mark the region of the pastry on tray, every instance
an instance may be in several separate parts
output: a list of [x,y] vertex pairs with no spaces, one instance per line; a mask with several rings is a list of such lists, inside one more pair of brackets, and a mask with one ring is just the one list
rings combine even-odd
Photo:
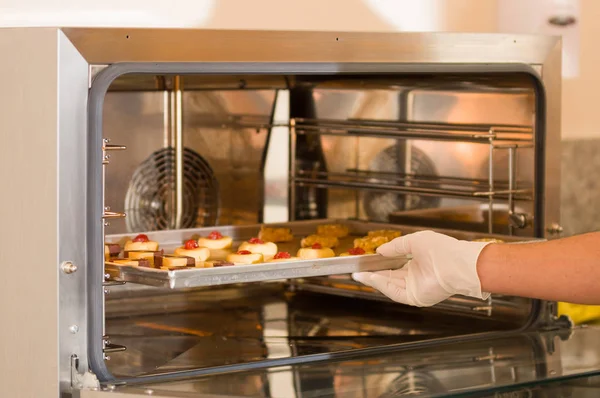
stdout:
[[150,262],[150,266],[154,266],[155,264],[155,257],[158,256],[163,255],[163,251],[161,250],[159,251],[129,251],[125,252],[125,258],[128,259],[146,259]]
[[146,267],[151,267],[151,262],[147,259],[142,259],[116,259],[110,260],[110,263],[122,266],[125,265],[133,266]]
[[143,234],[139,234],[133,239],[126,242],[124,248],[124,252],[133,251],[157,251],[159,246],[158,242],[152,241],[149,239],[147,235]]
[[287,252],[279,252],[268,262],[281,262],[298,260],[301,258],[291,256],[291,254]]
[[119,255],[121,251],[121,247],[119,244],[115,243],[105,243],[104,248],[105,246],[104,252],[105,256],[105,260],[107,260],[107,261],[111,259],[118,258]]
[[174,253],[176,256],[193,257],[197,266],[203,267],[203,263],[210,257],[210,250],[205,247],[200,247],[198,243],[195,239],[191,239],[186,241],[183,247],[179,247],[175,249]]
[[154,259],[154,264],[156,268],[167,270],[179,269],[188,268],[192,268],[196,266],[196,260],[192,257],[172,255],[164,255],[156,255]]
[[401,231],[397,230],[387,230],[383,229],[381,230],[377,230],[369,231],[367,237],[381,237],[379,236],[385,237],[390,241],[401,236],[402,235]]
[[268,227],[262,226],[260,231],[258,235],[258,238],[264,241],[269,242],[279,243],[284,242],[289,242],[293,240],[293,236],[290,228],[278,227]]
[[310,235],[301,240],[301,247],[306,248],[311,248],[316,242],[323,247],[328,248],[332,248],[338,246],[339,242],[338,238],[334,236],[314,235]]
[[243,243],[239,246],[238,251],[248,251],[254,253],[261,254],[265,260],[271,260],[278,250],[276,244],[272,242],[266,242],[258,238],[251,238],[251,239]]
[[254,264],[263,262],[263,255],[259,253],[253,253],[247,250],[239,250],[238,252],[229,254],[226,259],[227,261],[232,263],[236,265],[241,265]]
[[375,252],[367,252],[363,249],[359,247],[355,247],[348,250],[349,251],[340,254],[340,256],[352,256],[369,254],[373,254]]
[[327,247],[323,247],[320,243],[315,243],[310,247],[302,248],[298,250],[297,257],[304,259],[314,259],[335,257],[335,253],[332,249]]
[[200,237],[198,240],[198,244],[200,247],[204,247],[215,250],[231,248],[232,244],[232,238],[228,236],[223,236],[219,231],[213,231],[206,237]]
[[317,226],[317,235],[328,236],[339,238],[345,237],[349,235],[349,229],[347,226],[340,224],[325,224]]
[[390,241],[386,236],[376,236],[372,237],[366,236],[368,237],[358,238],[354,240],[354,247],[363,249],[366,252],[374,252],[380,246]]
[[205,261],[204,264],[204,268],[222,267],[225,266],[231,266],[236,265],[232,262],[231,262],[223,260],[214,260],[212,261]]

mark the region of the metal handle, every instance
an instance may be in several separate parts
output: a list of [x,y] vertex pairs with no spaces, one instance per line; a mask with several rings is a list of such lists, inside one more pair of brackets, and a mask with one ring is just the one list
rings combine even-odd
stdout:
[[522,213],[509,213],[509,221],[510,225],[516,228],[522,229],[526,227],[529,223],[529,219],[527,215]]
[[105,151],[116,150],[125,150],[127,149],[126,146],[122,145],[112,145],[106,144],[103,146],[103,150]]
[[125,147],[127,146],[121,145],[108,144],[110,143],[110,139],[108,138],[104,138],[103,141],[103,151],[120,150],[124,150],[128,149]]
[[125,346],[109,343],[107,344],[105,344],[103,351],[105,353],[110,353],[126,351],[127,347]]
[[121,212],[105,211],[103,215],[103,219],[113,219],[124,218],[126,217],[126,213]]

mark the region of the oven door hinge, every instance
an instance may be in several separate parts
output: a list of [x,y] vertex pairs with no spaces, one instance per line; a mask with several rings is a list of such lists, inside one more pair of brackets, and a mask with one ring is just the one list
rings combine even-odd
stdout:
[[92,389],[100,387],[100,383],[95,374],[86,369],[83,373],[80,373],[78,368],[79,366],[79,358],[75,355],[71,355],[71,387],[75,389]]

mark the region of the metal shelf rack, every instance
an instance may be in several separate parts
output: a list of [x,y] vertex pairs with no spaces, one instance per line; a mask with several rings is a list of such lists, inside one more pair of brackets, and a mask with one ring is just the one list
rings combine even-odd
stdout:
[[[513,228],[526,222],[514,213],[515,201],[533,201],[533,188],[516,182],[516,153],[519,148],[533,148],[534,131],[532,127],[519,125],[496,125],[406,122],[367,120],[331,120],[296,118],[290,120],[290,214],[295,214],[296,187],[311,187],[327,189],[336,188],[369,191],[395,192],[399,194],[406,194],[487,201],[489,214],[488,221],[488,233],[493,233],[493,210],[495,201],[508,201],[508,217],[513,221],[510,227],[510,234],[514,233]],[[298,135],[308,135],[419,140],[427,140],[475,143],[489,146],[488,179],[477,179],[459,178],[448,176],[432,176],[353,169],[347,169],[344,173],[300,170],[297,168],[296,143]],[[494,150],[506,150],[508,154],[508,180],[497,180],[494,175]]]

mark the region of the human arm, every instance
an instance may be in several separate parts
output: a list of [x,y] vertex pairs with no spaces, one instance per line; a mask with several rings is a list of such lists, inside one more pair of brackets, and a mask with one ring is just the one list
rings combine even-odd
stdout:
[[546,242],[522,244],[494,244],[460,241],[428,230],[398,238],[378,248],[378,253],[388,257],[412,255],[413,259],[401,270],[360,273],[352,275],[355,279],[375,288],[396,301],[417,306],[430,306],[456,294],[485,299],[491,293],[496,293],[586,304],[600,304],[600,232]]
[[502,294],[582,304],[600,304],[600,231],[587,234],[545,242],[525,244],[490,244],[483,249],[477,261],[477,271],[483,291]]

